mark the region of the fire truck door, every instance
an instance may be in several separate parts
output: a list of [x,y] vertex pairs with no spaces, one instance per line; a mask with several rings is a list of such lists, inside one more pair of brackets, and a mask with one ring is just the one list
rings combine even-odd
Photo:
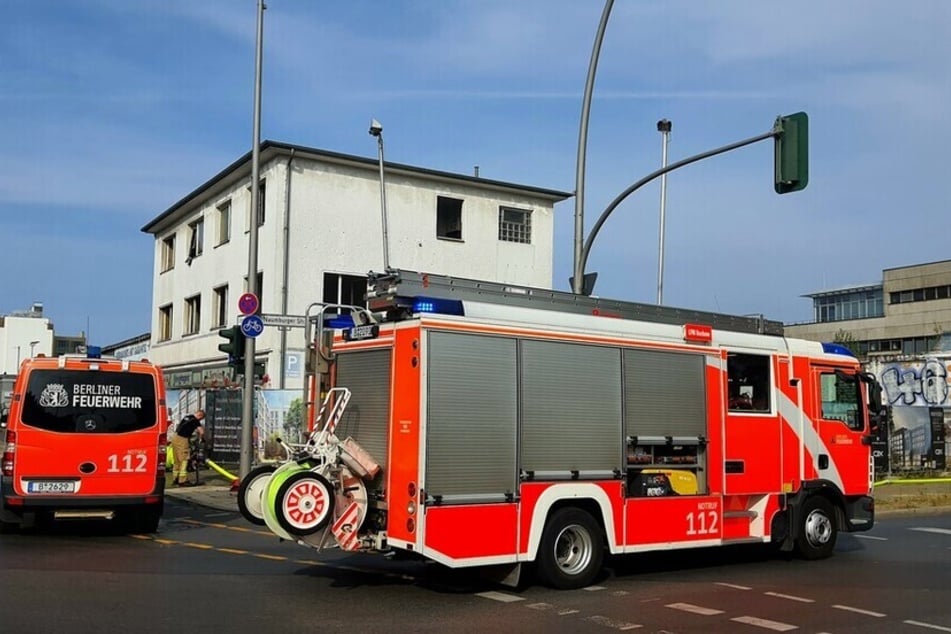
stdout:
[[867,493],[870,479],[870,446],[863,441],[866,427],[864,402],[860,382],[854,372],[847,372],[829,367],[813,367],[812,378],[815,389],[813,393],[819,396],[815,422],[820,442],[813,457],[819,478],[826,479],[841,485],[844,494]]
[[771,493],[781,489],[782,477],[782,428],[777,409],[773,378],[779,370],[774,359],[767,355],[729,353],[727,373],[727,405],[725,419],[724,492],[729,495],[740,494]]

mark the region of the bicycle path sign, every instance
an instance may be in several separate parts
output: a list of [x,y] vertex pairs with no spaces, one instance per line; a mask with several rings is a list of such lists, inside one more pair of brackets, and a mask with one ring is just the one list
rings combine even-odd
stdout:
[[263,321],[259,315],[247,315],[242,319],[240,328],[243,334],[247,337],[254,338],[258,336],[263,332],[264,326]]

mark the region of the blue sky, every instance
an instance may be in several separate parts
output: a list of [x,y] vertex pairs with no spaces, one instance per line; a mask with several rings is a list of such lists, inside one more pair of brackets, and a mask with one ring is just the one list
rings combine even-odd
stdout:
[[[768,131],[777,115],[804,110],[810,115],[810,184],[803,192],[779,196],[772,191],[772,143],[767,141],[686,167],[668,177],[664,301],[670,305],[742,314],[758,313],[787,322],[810,320],[812,302],[799,296],[816,290],[879,281],[881,269],[951,258],[946,159],[951,140],[947,114],[951,94],[951,1],[726,1],[721,2],[616,0],[602,48],[590,119],[585,204],[586,232],[614,196],[661,165],[660,118],[672,120],[669,162]],[[89,329],[93,344],[111,343],[149,330],[153,243],[140,227],[251,148],[256,0],[10,0],[0,24],[0,235],[3,239],[0,315],[41,302],[61,335]],[[371,116],[384,123],[387,160],[468,174],[478,165],[483,177],[569,191],[574,190],[579,120],[587,65],[604,2],[598,0],[413,0],[328,2],[269,0],[265,17],[262,137],[374,158],[377,146],[366,130]],[[656,301],[659,182],[639,190],[614,212],[592,248],[588,270],[600,272],[597,295],[647,302]],[[570,199],[556,207],[554,287],[566,290],[572,264],[575,202]]]

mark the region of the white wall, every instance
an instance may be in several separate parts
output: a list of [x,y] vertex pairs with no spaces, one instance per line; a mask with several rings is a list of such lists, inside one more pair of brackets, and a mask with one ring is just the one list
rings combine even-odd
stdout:
[[19,370],[19,362],[29,357],[31,352],[31,342],[38,342],[32,347],[33,355],[43,354],[52,355],[54,333],[49,319],[41,317],[27,317],[5,316],[0,331],[0,374],[17,374]]
[[[526,192],[483,188],[463,180],[453,181],[420,173],[386,173],[390,266],[400,268],[549,288],[552,277],[553,219],[552,200]],[[244,278],[247,272],[249,234],[246,230],[250,203],[249,178],[209,194],[195,211],[166,232],[157,234],[155,242],[150,360],[168,369],[224,362],[223,354],[216,347],[224,341],[213,324],[213,288],[228,283],[229,322],[237,324],[237,300],[244,291]],[[289,269],[287,314],[303,315],[310,304],[321,300],[324,271],[361,275],[383,268],[381,207],[378,170],[297,158],[293,165],[288,246]],[[286,195],[286,156],[262,164],[261,175],[266,181],[265,222],[258,230],[258,270],[263,272],[262,313],[281,313],[284,259],[284,218]],[[519,244],[498,241],[498,214],[500,205],[532,210],[532,244]],[[449,240],[436,238],[436,198],[440,195],[463,199],[463,240]],[[281,332],[269,327],[256,341],[257,352],[268,354],[268,372],[275,387],[279,381]],[[201,327],[199,333],[183,336],[185,298],[201,293]],[[204,216],[204,253],[186,265],[189,237],[188,223]],[[217,205],[231,199],[231,241],[217,246]],[[174,269],[161,273],[162,240],[172,232],[176,234],[176,259]],[[173,331],[170,341],[158,341],[160,307],[169,303],[173,305]],[[287,332],[287,350],[299,351],[305,348],[303,328]],[[285,384],[288,389],[300,386],[299,380]]]

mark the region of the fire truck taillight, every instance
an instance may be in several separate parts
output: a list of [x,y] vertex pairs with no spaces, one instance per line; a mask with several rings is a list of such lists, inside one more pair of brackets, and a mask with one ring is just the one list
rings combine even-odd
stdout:
[[16,438],[16,433],[8,430],[6,434],[6,441],[2,457],[2,473],[6,476],[13,476],[14,457]]
[[408,532],[411,533],[415,532],[415,521],[413,518],[409,518],[406,523],[406,527]]

